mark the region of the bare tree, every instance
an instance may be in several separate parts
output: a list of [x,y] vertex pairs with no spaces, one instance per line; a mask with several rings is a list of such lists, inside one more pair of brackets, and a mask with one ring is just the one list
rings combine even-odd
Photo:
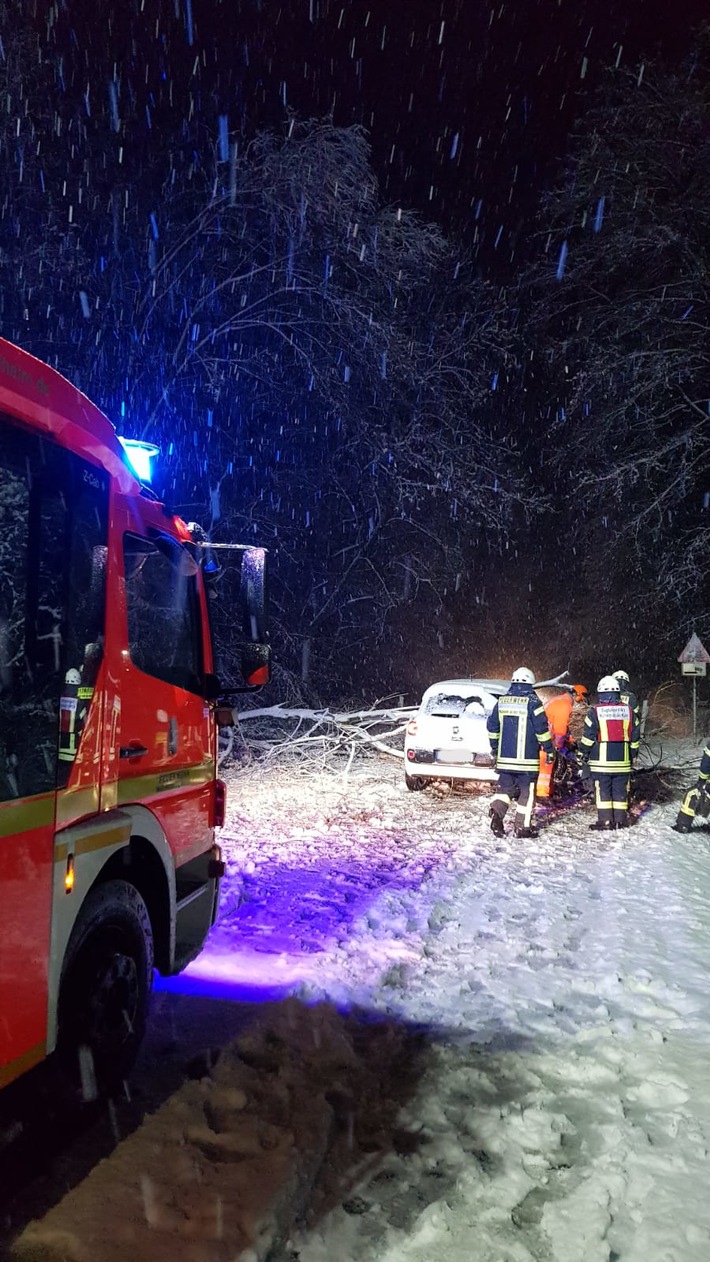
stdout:
[[653,610],[656,623],[682,616],[708,618],[707,558],[710,549],[708,459],[710,444],[707,362],[710,285],[710,81],[701,54],[685,72],[670,73],[651,65],[611,72],[594,106],[583,116],[565,186],[547,200],[541,213],[543,254],[528,278],[535,352],[532,375],[537,392],[555,400],[546,427],[556,478],[567,483],[577,511],[576,545],[594,591],[631,599],[635,613]]
[[[469,541],[505,530],[516,512],[532,510],[504,427],[496,427],[496,388],[515,367],[501,299],[469,275],[439,230],[405,210],[380,207],[364,131],[292,119],[283,136],[261,135],[237,158],[234,143],[227,159],[214,161],[211,180],[171,180],[163,195],[159,220],[160,249],[151,253],[128,321],[124,311],[132,290],[128,274],[115,289],[121,298],[105,327],[92,361],[95,384],[115,380],[115,344],[122,339],[128,365],[126,410],[142,417],[142,433],[176,449],[174,496],[186,512],[200,515],[217,538],[254,536],[273,547],[277,573],[275,593],[283,643],[306,683],[312,671],[352,673],[353,660],[381,644],[392,610],[414,601],[434,619],[446,595],[466,575]],[[134,329],[129,345],[121,331]]]
[[57,365],[104,408],[122,432],[150,436],[162,446],[162,490],[171,504],[222,540],[254,540],[271,548],[279,660],[297,678],[351,686],[356,674],[384,686],[400,656],[397,637],[442,644],[450,593],[465,589],[473,556],[496,545],[513,523],[534,514],[503,403],[508,383],[518,372],[504,298],[474,277],[438,228],[402,208],[382,206],[363,129],[288,118],[282,131],[246,139],[219,126],[216,146],[204,115],[147,140],[137,84],[127,63],[97,81],[54,8],[40,39],[17,0],[0,0],[6,114],[0,116],[0,150],[11,178],[0,224],[1,332]]

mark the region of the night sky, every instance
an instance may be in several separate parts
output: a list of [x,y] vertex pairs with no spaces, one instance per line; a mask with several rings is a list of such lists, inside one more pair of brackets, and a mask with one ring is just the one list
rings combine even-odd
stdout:
[[[708,14],[705,0],[477,0],[288,0],[127,0],[121,5],[94,0],[66,0],[62,6],[38,6],[37,23],[61,48],[68,40],[79,46],[93,84],[104,70],[107,85],[114,75],[130,95],[135,120],[131,147],[136,179],[150,155],[161,152],[156,134],[174,132],[183,119],[217,139],[220,114],[247,139],[257,127],[282,125],[289,109],[304,117],[332,114],[335,124],[361,123],[368,129],[384,199],[413,207],[463,237],[486,270],[505,273],[525,251],[525,235],[539,191],[558,177],[571,127],[606,66],[617,63],[635,67],[651,57],[676,62],[692,47],[692,32]],[[77,82],[65,90],[82,92]]]

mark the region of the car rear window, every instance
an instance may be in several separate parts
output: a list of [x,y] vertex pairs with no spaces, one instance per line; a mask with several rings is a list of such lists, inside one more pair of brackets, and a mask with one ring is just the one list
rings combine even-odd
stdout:
[[466,709],[469,714],[486,714],[485,707],[480,697],[476,696],[461,696],[456,694],[440,693],[430,697],[426,704],[425,713],[430,716],[441,717],[460,717]]

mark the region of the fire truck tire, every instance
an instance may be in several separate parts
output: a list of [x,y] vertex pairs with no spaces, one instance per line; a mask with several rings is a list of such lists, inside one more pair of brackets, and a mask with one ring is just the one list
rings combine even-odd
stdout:
[[132,1068],[145,1030],[153,975],[153,933],[146,905],[135,887],[123,880],[113,880],[98,886],[89,893],[72,932],[65,957],[60,987],[58,1022],[58,1049],[61,1062],[89,1100],[120,1085]]

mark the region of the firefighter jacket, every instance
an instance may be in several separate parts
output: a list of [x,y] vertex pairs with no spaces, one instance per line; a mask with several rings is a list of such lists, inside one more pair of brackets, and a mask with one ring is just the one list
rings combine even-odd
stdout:
[[629,705],[637,720],[640,722],[640,704],[635,694],[627,689],[622,689],[620,695],[620,699],[622,703]]
[[710,781],[710,742],[705,747],[702,755],[699,772],[699,781],[705,782]]
[[487,725],[492,751],[498,770],[537,773],[539,766],[539,754],[541,749],[545,750],[552,756],[554,751],[544,707],[530,685],[524,684],[511,684],[509,692],[498,700],[488,720]]
[[611,702],[602,702],[591,707],[585,719],[583,735],[580,742],[580,746],[592,772],[604,773],[627,772],[631,770],[631,760],[638,752],[640,737],[638,717],[631,705],[615,700]]

